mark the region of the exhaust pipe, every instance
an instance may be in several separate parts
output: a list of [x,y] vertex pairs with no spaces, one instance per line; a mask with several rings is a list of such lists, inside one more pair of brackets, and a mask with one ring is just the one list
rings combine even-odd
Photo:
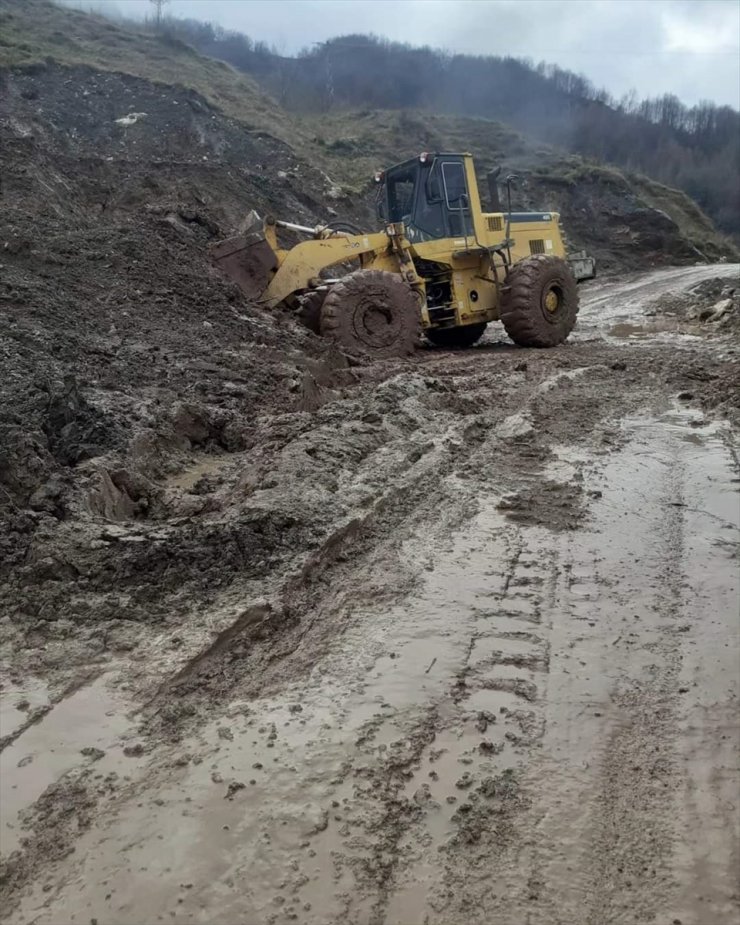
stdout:
[[499,213],[503,212],[497,180],[502,168],[499,166],[493,170],[489,171],[486,176],[489,191],[490,207],[490,212]]

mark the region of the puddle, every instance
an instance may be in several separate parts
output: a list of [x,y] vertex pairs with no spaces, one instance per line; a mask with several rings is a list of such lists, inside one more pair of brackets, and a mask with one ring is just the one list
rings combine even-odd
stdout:
[[[49,705],[49,694],[47,685],[39,679],[28,678],[23,683],[17,684],[9,680],[3,681],[0,687],[0,738],[4,738],[17,732],[29,719],[34,712]],[[19,704],[24,705],[22,709],[17,708]]]
[[609,330],[609,335],[616,338],[623,339],[635,337],[651,337],[659,333],[681,333],[679,325],[676,319],[666,318],[661,320],[639,324],[624,322],[618,323],[612,326]]
[[121,737],[131,726],[120,700],[107,689],[105,678],[101,677],[92,684],[78,690],[55,706],[37,723],[31,726],[0,754],[0,850],[5,856],[17,848],[22,834],[19,824],[19,814],[37,800],[46,789],[71,769],[93,763],[101,771],[108,772],[122,760],[129,769],[134,764],[116,748],[117,755],[97,759],[82,754],[82,749],[92,748],[106,751],[119,745]]
[[233,462],[233,457],[225,455],[223,456],[207,456],[178,474],[169,477],[166,481],[168,487],[186,492],[190,492],[202,478],[214,475],[229,467]]

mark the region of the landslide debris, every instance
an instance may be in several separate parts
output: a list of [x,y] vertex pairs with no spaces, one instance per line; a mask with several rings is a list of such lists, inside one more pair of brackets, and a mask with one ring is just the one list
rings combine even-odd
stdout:
[[[291,514],[244,503],[236,523],[219,517],[219,502],[201,493],[238,451],[261,446],[260,419],[301,406],[307,381],[323,390],[334,368],[321,361],[327,346],[289,317],[245,303],[237,289],[207,264],[208,242],[228,233],[252,206],[319,222],[325,178],[296,160],[285,144],[227,118],[193,91],[158,85],[130,76],[50,63],[4,73],[0,109],[2,204],[0,219],[0,571],[5,634],[21,633],[42,662],[65,664],[64,639],[73,623],[90,624],[90,655],[132,645],[125,634],[96,635],[92,626],[114,614],[119,625],[173,618],[173,601],[195,585],[215,594],[231,571],[263,576],[299,536],[302,543],[316,528]],[[259,479],[247,472],[241,498],[248,498]],[[58,645],[42,646],[52,625]]]

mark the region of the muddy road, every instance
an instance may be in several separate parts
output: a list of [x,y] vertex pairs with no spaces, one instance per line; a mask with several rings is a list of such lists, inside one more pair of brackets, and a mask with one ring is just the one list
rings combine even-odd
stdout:
[[[99,505],[38,539],[43,570],[25,575],[58,607],[65,575],[44,561],[62,546],[88,579],[97,556],[135,563],[147,583],[163,586],[151,619],[117,619],[110,593],[144,608],[137,584],[79,586],[64,599],[69,612],[5,634],[1,769],[4,914],[9,923],[129,925],[160,922],[395,925],[618,925],[728,925],[740,921],[738,541],[737,327],[686,315],[687,288],[711,279],[737,287],[738,268],[724,265],[660,271],[584,287],[580,323],[571,343],[552,351],[516,350],[492,329],[480,347],[463,352],[424,350],[415,359],[349,369],[326,357],[306,373],[300,404],[258,421],[260,440],[243,446],[178,449],[178,469],[160,480],[158,515],[147,519]],[[199,543],[214,546],[207,568],[191,549]],[[259,542],[273,551],[266,564],[259,557]]]

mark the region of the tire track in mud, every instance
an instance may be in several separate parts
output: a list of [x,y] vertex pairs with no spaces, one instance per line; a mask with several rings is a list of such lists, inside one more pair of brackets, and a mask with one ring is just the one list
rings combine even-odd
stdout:
[[[678,798],[693,773],[680,760],[686,734],[683,704],[693,689],[682,684],[683,664],[695,648],[706,672],[716,655],[731,689],[733,653],[702,646],[702,617],[693,610],[703,587],[692,580],[695,568],[687,550],[683,492],[688,484],[709,500],[717,490],[701,475],[702,454],[686,454],[684,441],[697,435],[678,422],[647,422],[624,453],[606,468],[602,500],[597,501],[593,526],[563,545],[568,567],[561,571],[551,632],[556,667],[548,682],[545,732],[539,757],[534,755],[522,785],[533,798],[531,819],[521,821],[530,843],[507,878],[505,912],[487,919],[496,923],[522,919],[537,925],[578,922],[590,925],[639,921],[724,923],[740,911],[721,872],[726,859],[738,853],[738,833],[726,824],[721,827],[724,851],[713,857],[714,890],[707,889],[705,868],[688,890],[685,879],[698,876],[683,864],[686,841],[704,843],[697,853],[704,857],[715,837],[716,824],[705,817],[690,830],[678,822],[685,816]],[[718,597],[720,621],[733,619],[726,586]],[[715,472],[722,492],[731,488],[730,468]],[[531,871],[525,888],[522,868]]]
[[[342,614],[357,603],[355,589],[363,589],[363,594],[392,600],[406,594],[414,580],[413,573],[398,567],[396,549],[402,537],[432,516],[427,506],[430,493],[436,493],[436,504],[444,503],[446,529],[452,529],[474,510],[474,499],[459,491],[454,498],[443,484],[465,460],[472,447],[482,439],[475,420],[453,426],[435,441],[434,449],[412,465],[396,485],[377,496],[368,510],[331,532],[274,594],[273,602],[259,620],[246,620],[241,616],[221,633],[207,651],[198,653],[170,681],[166,682],[146,709],[156,717],[159,699],[186,703],[189,695],[207,708],[216,694],[221,697],[237,685],[241,696],[270,689],[271,683],[280,682],[285,669],[284,663],[311,638],[310,660],[304,664],[295,659],[290,673],[307,672],[341,631]],[[256,686],[244,686],[244,675],[256,674]],[[166,728],[177,730],[177,718],[169,713]],[[373,572],[383,572],[379,582]],[[277,677],[271,677],[273,663]],[[193,716],[187,709],[183,717]]]
[[[343,911],[347,921],[376,923],[410,921],[437,887],[438,875],[428,876],[441,852],[449,852],[454,860],[458,847],[478,842],[486,831],[501,844],[510,839],[511,819],[520,799],[512,762],[501,753],[535,742],[541,726],[526,697],[534,683],[531,679],[547,668],[542,638],[520,629],[522,622],[537,623],[527,611],[537,607],[540,594],[530,591],[531,576],[517,569],[520,547],[507,551],[502,572],[472,552],[490,544],[491,525],[502,521],[494,512],[489,523],[479,514],[448,567],[473,588],[456,617],[462,619],[462,631],[452,644],[459,653],[460,667],[448,681],[442,676],[422,715],[413,707],[406,722],[403,714],[391,714],[389,722],[374,720],[362,738],[364,757],[354,773],[369,759],[372,767],[359,773],[375,782],[376,787],[341,791],[355,809],[355,828],[376,839],[359,843],[348,831],[321,836],[332,845],[338,879],[348,866],[357,874],[357,847],[372,859],[380,852],[385,862],[378,868],[359,860],[362,876],[356,876],[352,889],[353,903]],[[444,589],[446,579],[433,577],[412,607],[427,612]],[[435,909],[445,910],[445,892],[454,888],[445,875],[440,894],[431,902]],[[501,627],[495,617],[508,611],[509,628]],[[316,889],[308,886],[306,894],[315,905]],[[321,922],[325,906],[310,921]],[[401,780],[395,773],[401,755]],[[428,662],[432,669],[437,665],[435,656]]]
[[653,552],[657,585],[649,605],[658,619],[669,621],[668,631],[650,645],[655,660],[647,676],[622,678],[612,696],[613,704],[631,723],[617,726],[608,739],[603,759],[603,791],[593,810],[594,847],[591,878],[594,884],[587,924],[653,919],[670,904],[670,895],[675,886],[671,864],[671,847],[676,835],[672,819],[673,790],[678,776],[675,735],[681,653],[680,636],[671,630],[678,626],[682,611],[681,588],[684,583],[685,519],[682,510],[686,475],[680,455],[663,476],[657,503],[662,509],[657,529],[660,540]]
[[[291,673],[309,671],[341,630],[342,614],[356,604],[355,589],[362,588],[365,595],[393,599],[408,592],[415,580],[413,572],[398,570],[396,548],[403,537],[425,529],[425,525],[435,524],[435,529],[451,530],[474,512],[480,487],[480,474],[493,464],[498,468],[501,487],[512,482],[521,489],[500,501],[510,517],[526,521],[532,518],[571,525],[579,519],[580,489],[542,479],[542,466],[553,458],[546,441],[541,440],[521,409],[504,419],[503,438],[499,438],[500,414],[489,411],[464,417],[428,441],[428,450],[396,478],[396,484],[376,495],[365,511],[333,531],[270,596],[268,615],[259,623],[238,616],[236,624],[246,623],[242,633],[229,624],[222,632],[232,645],[227,649],[217,638],[206,653],[199,652],[160,688],[145,714],[156,717],[160,700],[165,702],[166,731],[178,734],[179,718],[168,706],[175,694],[186,727],[192,724],[191,698],[208,712],[211,701],[217,701],[236,685],[241,696],[270,689],[271,683],[280,683],[288,660]],[[527,408],[564,376],[571,381],[571,370],[526,384],[523,407]],[[303,657],[310,645],[310,659],[291,659],[298,649]],[[544,497],[539,505],[532,503],[538,488]],[[256,678],[252,688],[244,685],[244,676]],[[383,576],[379,582],[373,571]]]

